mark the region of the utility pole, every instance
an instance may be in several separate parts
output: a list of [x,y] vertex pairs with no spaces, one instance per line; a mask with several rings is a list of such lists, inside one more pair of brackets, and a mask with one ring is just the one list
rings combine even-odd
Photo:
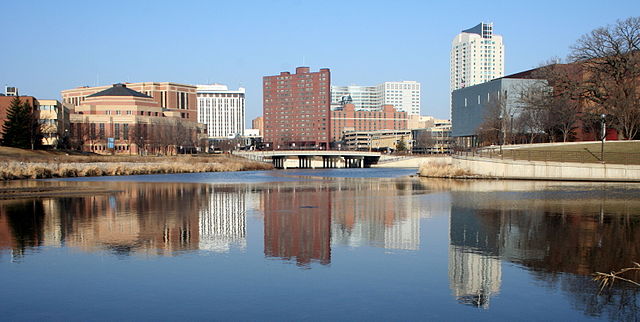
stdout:
[[601,114],[602,132],[601,137],[601,162],[604,163],[605,163],[604,156],[604,144],[606,137],[606,114],[602,113],[604,114]]

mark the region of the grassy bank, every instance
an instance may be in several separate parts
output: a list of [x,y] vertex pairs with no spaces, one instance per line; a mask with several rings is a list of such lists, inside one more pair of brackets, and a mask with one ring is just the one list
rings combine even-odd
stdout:
[[[640,141],[608,141],[602,146],[599,142],[574,144],[575,143],[559,143],[542,146],[537,146],[529,147],[525,145],[511,150],[508,145],[503,147],[503,154],[492,153],[492,157],[505,159],[539,161],[560,162],[600,163],[603,161],[610,164],[640,164]],[[604,148],[604,155],[600,153],[603,146]]]
[[181,173],[261,170],[273,169],[270,164],[252,161],[239,157],[219,155],[210,155],[150,156],[111,156],[76,154],[60,151],[34,151],[11,148],[0,147],[0,180],[29,179],[65,177],[104,176]]

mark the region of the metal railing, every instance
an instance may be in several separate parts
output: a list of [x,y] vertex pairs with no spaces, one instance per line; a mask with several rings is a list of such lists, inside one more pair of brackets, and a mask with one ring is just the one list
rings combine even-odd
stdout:
[[481,150],[455,151],[452,155],[462,157],[476,157],[505,160],[514,160],[553,162],[595,163],[619,164],[630,165],[640,165],[640,153],[614,152],[605,152],[603,157],[600,153],[600,151],[596,152],[585,149],[582,151],[558,151],[544,150],[522,149],[502,149],[502,152],[498,149],[483,149]]

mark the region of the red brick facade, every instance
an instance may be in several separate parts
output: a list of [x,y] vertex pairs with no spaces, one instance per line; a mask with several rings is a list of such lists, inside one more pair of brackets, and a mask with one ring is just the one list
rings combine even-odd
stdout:
[[[7,119],[7,109],[11,106],[11,102],[15,99],[15,96],[0,96],[0,140],[2,137],[2,127]],[[35,110],[37,108],[38,102],[34,97],[30,96],[19,96],[21,102],[26,103],[30,104]]]
[[263,94],[264,142],[274,149],[307,148],[317,148],[328,149],[331,139],[330,86],[331,82],[329,69],[321,69],[317,72],[310,72],[308,67],[298,67],[295,74],[283,72],[275,76],[264,76],[263,81]]

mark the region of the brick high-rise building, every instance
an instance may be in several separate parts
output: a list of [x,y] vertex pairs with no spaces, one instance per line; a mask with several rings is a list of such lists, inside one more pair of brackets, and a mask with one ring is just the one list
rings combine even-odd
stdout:
[[304,148],[311,148],[328,149],[331,140],[330,85],[330,70],[326,68],[321,69],[317,72],[310,72],[308,67],[298,67],[295,74],[283,72],[275,76],[264,76],[263,81],[263,96],[264,142],[275,149]]

